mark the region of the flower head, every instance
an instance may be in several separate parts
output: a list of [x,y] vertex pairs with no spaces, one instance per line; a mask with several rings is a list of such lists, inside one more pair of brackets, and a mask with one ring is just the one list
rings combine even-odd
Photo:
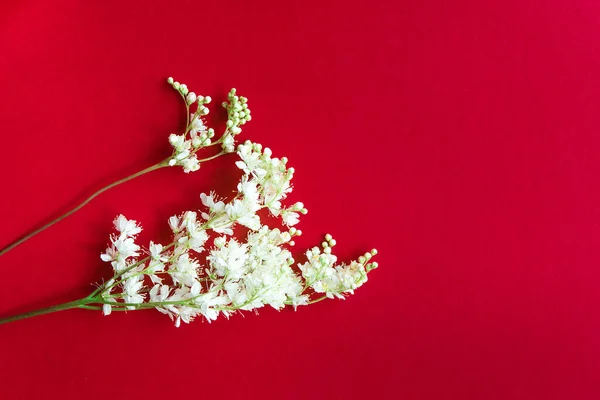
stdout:
[[[113,266],[114,277],[100,288],[104,314],[108,315],[115,309],[140,309],[152,307],[167,315],[179,326],[201,316],[210,323],[220,316],[228,317],[235,312],[256,310],[268,305],[278,310],[288,305],[296,308],[324,298],[344,298],[366,282],[368,273],[378,265],[370,260],[376,253],[375,249],[348,263],[339,263],[332,251],[337,242],[328,234],[321,246],[310,249],[305,253],[306,261],[297,264],[289,248],[302,232],[294,227],[307,212],[302,201],[286,206],[285,201],[292,188],[293,168],[289,167],[287,158],[274,158],[269,148],[247,141],[237,147],[237,167],[243,172],[234,197],[227,200],[212,192],[200,194],[200,211],[187,211],[169,218],[168,224],[172,232],[172,242],[166,245],[151,241],[143,259],[141,247],[134,242],[141,229],[137,222],[120,215],[113,221],[117,233],[111,236],[110,245],[100,257]],[[197,170],[202,162],[195,155],[199,149],[210,144],[215,133],[206,127],[201,118],[210,99],[189,91],[186,86],[172,80],[171,84],[186,100],[186,105],[197,104],[198,109],[190,115],[188,127],[183,134],[168,137],[174,152],[168,164],[183,166],[185,173]],[[237,95],[233,88],[224,104],[228,117],[226,131],[221,139],[222,153],[234,152],[235,136],[241,132],[241,126],[251,119],[245,98]],[[279,220],[276,227],[271,225],[272,219],[259,217],[258,212],[264,208]],[[313,299],[321,293],[323,297]]]

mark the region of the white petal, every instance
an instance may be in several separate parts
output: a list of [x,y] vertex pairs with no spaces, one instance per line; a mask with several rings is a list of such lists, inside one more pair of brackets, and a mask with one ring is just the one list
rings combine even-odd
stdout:
[[110,315],[112,310],[112,306],[109,304],[104,304],[102,308],[103,312],[103,315],[106,316]]

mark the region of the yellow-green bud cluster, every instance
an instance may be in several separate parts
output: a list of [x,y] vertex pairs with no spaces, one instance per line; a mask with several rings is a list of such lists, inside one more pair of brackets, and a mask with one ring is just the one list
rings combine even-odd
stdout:
[[378,263],[376,262],[369,263],[369,262],[373,256],[377,255],[377,251],[376,249],[372,249],[371,251],[366,253],[358,259],[359,262],[365,265],[365,270],[368,272],[378,267]]
[[204,116],[208,114],[209,113],[209,109],[205,105],[210,103],[213,99],[209,96],[198,96],[197,98],[197,102],[198,106],[197,113]]
[[326,233],[325,237],[325,241],[323,241],[321,245],[323,248],[323,252],[326,254],[331,254],[332,250],[333,247],[337,244],[335,239],[333,239],[332,235]]
[[227,123],[227,127],[235,136],[241,132],[241,126],[251,120],[251,113],[247,103],[247,98],[236,95],[236,89],[232,88],[228,95],[228,101],[222,103],[223,107],[227,110],[228,118]]
[[210,145],[212,141],[211,139],[215,136],[214,129],[210,127],[207,131],[202,133],[198,136],[193,136],[191,142],[194,149],[198,149]]
[[167,80],[170,85],[176,90],[184,97],[188,95],[189,91],[187,85],[180,83],[176,81],[171,77],[170,76]]
[[[294,227],[291,227],[288,232],[289,232],[291,238],[295,237],[296,236],[300,236],[302,235],[302,231]],[[292,240],[290,240],[289,243],[290,245],[294,246],[295,244],[296,243]]]

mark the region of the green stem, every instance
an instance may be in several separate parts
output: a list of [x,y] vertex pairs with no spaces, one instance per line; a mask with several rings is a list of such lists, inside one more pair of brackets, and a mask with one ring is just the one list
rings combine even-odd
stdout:
[[[124,307],[131,306],[137,310],[141,310],[168,305],[177,305],[190,304],[194,298],[185,300],[175,301],[154,302],[140,303],[107,302],[99,296],[90,296],[74,301],[52,306],[21,314],[5,318],[0,319],[0,325],[36,316],[77,308],[92,310],[103,310],[99,304],[108,304],[113,306],[113,311],[127,311]],[[215,309],[220,311],[224,310],[235,311],[246,304],[236,307],[219,307]],[[327,299],[326,295],[310,301],[306,304],[313,304],[321,301]],[[287,305],[292,304],[286,302]]]
[[82,299],[48,307],[25,313],[24,313],[9,317],[0,319],[0,324],[3,324],[32,317],[56,312],[76,308],[89,308],[86,304],[96,303],[98,299],[87,297]]
[[74,208],[55,219],[23,237],[4,248],[0,252],[0,257],[9,251],[31,238],[71,215],[83,207],[100,194],[116,186],[140,176],[155,170],[168,166],[168,159],[126,177],[110,184],[102,188],[94,193]]
[[227,154],[223,151],[220,152],[212,156],[199,160],[199,162],[204,162],[212,160],[217,158],[225,154]]
[[322,297],[312,300],[308,301],[307,304],[308,305],[316,303],[324,300],[328,298],[327,296],[322,296]]

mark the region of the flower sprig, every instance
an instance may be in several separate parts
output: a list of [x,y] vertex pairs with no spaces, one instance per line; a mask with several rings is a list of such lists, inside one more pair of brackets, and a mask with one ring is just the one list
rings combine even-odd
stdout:
[[[200,194],[200,211],[186,211],[167,219],[173,240],[167,245],[150,241],[146,249],[135,242],[142,229],[138,222],[119,215],[113,222],[115,230],[101,259],[112,266],[113,276],[82,299],[0,320],[0,324],[47,313],[74,308],[101,310],[105,316],[115,311],[133,311],[153,308],[168,316],[179,326],[201,316],[210,323],[220,316],[228,317],[237,312],[256,310],[267,305],[279,310],[286,306],[298,307],[330,298],[344,298],[368,281],[369,273],[379,265],[371,260],[378,252],[374,249],[347,264],[339,263],[332,249],[337,243],[329,233],[321,244],[305,251],[305,263],[297,263],[290,250],[295,238],[303,233],[295,226],[307,212],[302,201],[286,205],[285,200],[293,188],[291,182],[295,172],[286,157],[276,158],[268,147],[250,141],[234,146],[242,125],[251,120],[247,99],[232,89],[223,105],[228,117],[223,134],[216,141],[214,130],[207,127],[203,119],[209,112],[210,97],[197,95],[182,84],[169,77],[168,82],[183,97],[186,110],[186,127],[183,133],[168,136],[174,153],[166,160],[100,190],[62,218],[76,211],[102,191],[152,170],[168,166],[181,166],[186,173],[198,170],[202,162],[235,152],[238,158],[235,164],[242,173],[235,196],[230,199],[221,198],[213,192]],[[222,145],[219,153],[203,159],[197,157],[198,151],[218,144]],[[261,218],[262,210],[275,218]]]
[[[9,251],[78,211],[102,193],[121,184],[156,170],[172,166],[181,166],[186,174],[200,169],[201,164],[235,151],[235,137],[241,133],[241,126],[251,119],[246,97],[236,95],[236,89],[231,89],[228,95],[228,101],[223,102],[223,107],[227,110],[228,118],[224,131],[219,139],[215,139],[215,129],[207,127],[204,117],[211,111],[208,106],[212,101],[211,97],[198,95],[188,89],[187,85],[180,83],[170,77],[166,80],[182,97],[186,111],[186,124],[183,132],[169,135],[169,142],[173,150],[172,155],[165,159],[144,169],[109,184],[96,191],[75,207],[46,224],[8,245],[0,250],[0,257]],[[197,155],[199,151],[217,145],[221,145],[221,152],[200,159]]]
[[[337,264],[337,257],[331,253],[336,240],[327,234],[321,248],[316,247],[305,252],[308,262],[294,266],[295,261],[289,249],[294,243],[293,238],[303,233],[294,227],[299,221],[299,214],[308,212],[299,201],[286,208],[282,203],[291,189],[294,168],[288,168],[286,159],[272,158],[270,149],[250,142],[237,146],[240,159],[236,164],[243,172],[234,198],[229,201],[220,200],[214,193],[199,195],[203,206],[201,212],[187,211],[168,220],[174,241],[165,246],[150,242],[148,256],[139,260],[140,247],[133,241],[141,229],[137,223],[120,216],[113,222],[118,233],[111,238],[111,245],[101,256],[103,260],[111,263],[114,275],[99,291],[103,301],[103,313],[108,316],[113,310],[132,310],[154,308],[170,317],[178,327],[182,321],[188,323],[200,315],[210,322],[220,315],[228,317],[235,312],[254,310],[268,305],[278,310],[288,305],[295,307],[306,305],[325,298],[343,298],[366,282],[368,272],[377,267],[377,263],[370,261],[376,250],[367,253],[349,264]],[[257,212],[265,208],[274,216],[279,217],[283,230],[262,221]],[[235,239],[239,227],[249,229],[244,242]]]

